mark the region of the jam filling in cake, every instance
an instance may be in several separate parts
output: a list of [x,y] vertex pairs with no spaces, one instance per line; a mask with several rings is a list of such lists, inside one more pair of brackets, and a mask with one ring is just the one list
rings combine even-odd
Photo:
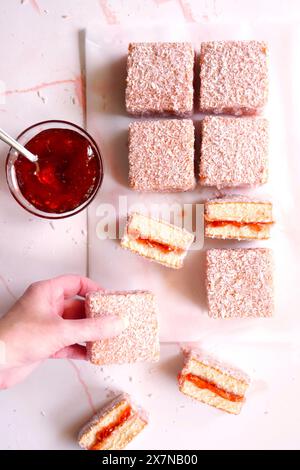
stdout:
[[140,245],[148,246],[150,248],[154,248],[164,253],[169,253],[174,252],[172,253],[181,254],[185,252],[183,251],[186,251],[181,248],[175,247],[166,243],[159,242],[151,239],[147,239],[138,237],[136,240]]
[[232,402],[242,402],[244,399],[244,397],[225,390],[217,386],[217,385],[189,372],[188,374],[179,374],[179,381],[182,382],[186,380],[194,384],[197,388],[209,390],[219,396],[223,398]]
[[154,240],[153,238],[149,237],[142,237],[139,232],[138,232],[134,230],[128,230],[128,235],[140,245],[145,246],[150,248],[154,248],[165,254],[170,253],[178,254],[179,255],[184,253],[185,249],[177,247],[174,246],[166,242]]
[[127,405],[122,411],[119,415],[118,418],[111,423],[107,426],[103,427],[100,431],[97,432],[94,444],[91,446],[89,450],[101,450],[104,440],[105,440],[110,437],[115,430],[119,427],[123,425],[132,415],[133,411],[130,405]]

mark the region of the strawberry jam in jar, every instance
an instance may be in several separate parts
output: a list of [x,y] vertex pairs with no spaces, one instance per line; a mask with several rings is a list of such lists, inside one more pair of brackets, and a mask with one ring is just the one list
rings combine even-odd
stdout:
[[101,184],[103,176],[103,167],[100,153],[96,143],[86,132],[78,126],[64,121],[46,121],[33,126],[22,133],[17,140],[30,151],[38,157],[38,163],[33,163],[13,149],[8,153],[6,168],[7,181],[12,194],[22,207],[34,214],[46,218],[61,218],[73,215],[85,208],[95,196]]

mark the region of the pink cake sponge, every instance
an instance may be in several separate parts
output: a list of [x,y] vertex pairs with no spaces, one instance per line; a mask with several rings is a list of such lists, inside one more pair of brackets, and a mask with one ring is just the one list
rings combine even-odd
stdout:
[[210,317],[217,318],[233,318],[268,317],[272,316],[274,308],[273,279],[273,263],[272,250],[265,248],[250,248],[248,249],[211,249],[207,251],[207,285],[208,313]]
[[224,41],[206,42],[201,44],[200,67],[200,109],[202,112],[219,113],[225,113],[237,115],[246,114],[251,115],[260,112],[267,102],[268,88],[267,47],[265,42],[251,40],[249,41]]
[[132,122],[129,127],[129,184],[132,189],[144,192],[172,192],[192,190],[195,186],[194,157],[194,128],[192,120],[188,119],[177,120],[173,119],[168,120],[146,121]]
[[250,186],[262,185],[268,181],[268,145],[269,141],[268,132],[268,122],[265,118],[257,117],[234,118],[230,117],[205,117],[202,122],[201,156],[200,163],[200,183],[205,186],[215,186],[219,188],[229,187]]
[[94,317],[111,314],[120,316],[128,320],[129,326],[118,336],[98,341],[92,342],[87,344],[88,358],[92,363],[99,365],[110,364],[119,364],[137,362],[156,362],[159,358],[159,341],[158,318],[158,310],[155,297],[151,292],[144,291],[114,292],[98,291],[87,294],[86,301],[86,317]]
[[134,115],[161,114],[170,114],[180,116],[191,115],[193,108],[193,83],[194,51],[191,43],[131,43],[128,50],[127,69],[126,106],[127,112]]

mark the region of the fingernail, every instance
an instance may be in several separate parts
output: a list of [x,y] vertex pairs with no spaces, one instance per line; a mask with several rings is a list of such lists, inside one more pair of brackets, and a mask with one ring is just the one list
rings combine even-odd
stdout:
[[123,317],[122,318],[122,322],[124,329],[127,329],[128,328],[130,323],[128,318],[129,317],[125,316]]

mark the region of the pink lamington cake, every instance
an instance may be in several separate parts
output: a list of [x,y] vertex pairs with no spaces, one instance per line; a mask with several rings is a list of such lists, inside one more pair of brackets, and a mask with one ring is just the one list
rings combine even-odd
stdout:
[[183,350],[184,358],[184,366],[178,377],[180,391],[190,397],[214,407],[232,414],[239,414],[245,401],[245,395],[250,383],[250,379],[248,375],[241,370],[222,362],[200,350],[194,348]]
[[208,313],[210,317],[217,318],[231,318],[268,317],[272,316],[274,308],[273,291],[273,269],[272,250],[264,248],[250,248],[248,249],[211,249],[207,251],[207,283]]
[[215,186],[219,188],[227,187],[246,186],[254,186],[266,183],[268,178],[268,122],[265,118],[259,117],[247,117],[243,118],[221,117],[211,116],[213,117],[205,117],[202,122],[201,156],[200,163],[200,183],[205,186]]
[[129,125],[129,184],[132,189],[145,192],[171,192],[192,190],[195,186],[194,157],[194,128],[192,120],[186,119],[178,120],[171,119],[167,120],[145,121],[134,122]]
[[131,43],[128,48],[127,71],[126,104],[126,109],[128,113],[136,115],[159,114],[169,114],[181,116],[191,115],[193,108],[193,83],[194,51],[191,43]]
[[148,415],[142,408],[136,405],[128,394],[122,393],[108,403],[96,414],[88,422],[80,431],[78,437],[78,442],[81,447],[87,450],[122,450],[148,425]]
[[251,40],[249,41],[224,41],[206,42],[201,44],[200,65],[200,109],[202,112],[219,113],[225,113],[237,115],[246,114],[251,115],[260,112],[267,102],[268,88],[267,47],[265,42]]
[[111,364],[119,364],[136,362],[155,361],[159,359],[158,313],[155,297],[151,292],[144,291],[116,292],[97,291],[88,294],[86,298],[86,317],[94,317],[111,314],[127,318],[129,322],[129,326],[118,336],[90,343],[87,345],[88,357],[91,362],[98,365]]

